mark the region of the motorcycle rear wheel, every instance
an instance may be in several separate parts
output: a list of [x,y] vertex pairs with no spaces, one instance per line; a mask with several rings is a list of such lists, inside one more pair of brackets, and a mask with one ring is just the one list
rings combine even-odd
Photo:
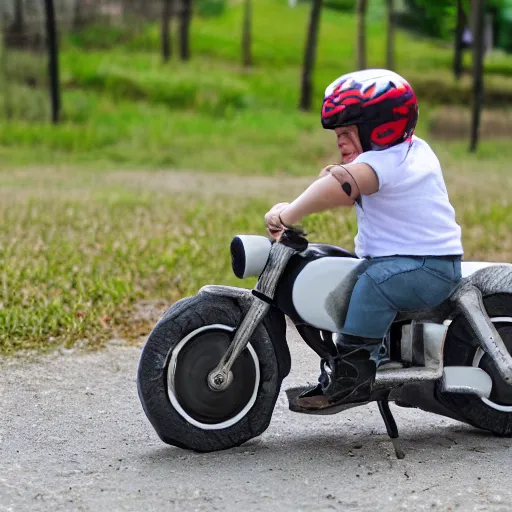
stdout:
[[[444,352],[445,366],[475,366],[483,369],[491,376],[493,383],[493,389],[491,395],[488,399],[466,395],[438,392],[439,401],[454,411],[469,424],[501,436],[512,436],[512,387],[504,382],[492,360],[481,348],[477,339],[466,319],[461,315],[454,319],[449,328]],[[512,353],[512,294],[497,294],[483,298],[487,312],[501,336],[510,353]]]

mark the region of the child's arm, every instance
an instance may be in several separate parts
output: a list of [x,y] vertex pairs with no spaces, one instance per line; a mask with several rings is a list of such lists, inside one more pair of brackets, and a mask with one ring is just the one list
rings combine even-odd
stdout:
[[343,206],[352,206],[357,198],[361,195],[369,195],[378,191],[379,185],[377,177],[373,170],[369,165],[361,163],[342,166],[333,166],[327,170],[328,174],[315,182],[291,204],[286,206],[279,211],[276,219],[270,219],[278,222],[277,226],[282,225],[292,225],[298,223],[301,219],[309,214]]

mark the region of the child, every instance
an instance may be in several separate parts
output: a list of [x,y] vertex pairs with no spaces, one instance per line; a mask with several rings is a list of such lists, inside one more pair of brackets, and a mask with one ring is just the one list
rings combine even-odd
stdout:
[[427,143],[413,135],[418,117],[418,105],[414,91],[404,78],[388,70],[375,69],[354,72],[340,77],[326,88],[321,117],[323,128],[334,130],[341,155],[341,165],[331,165],[322,170],[320,178],[290,204],[278,203],[266,214],[265,221],[270,234],[277,240],[285,227],[298,223],[306,215],[337,207],[355,205],[358,229],[355,239],[355,251],[358,257],[369,259],[369,267],[358,279],[352,294],[344,327],[337,341],[338,356],[329,362],[330,372],[323,370],[317,387],[298,398],[301,407],[317,408],[347,402],[367,401],[370,397],[382,340],[398,312],[436,307],[448,297],[461,276],[461,260],[463,252],[460,227],[455,220],[455,213],[448,196],[439,161]]

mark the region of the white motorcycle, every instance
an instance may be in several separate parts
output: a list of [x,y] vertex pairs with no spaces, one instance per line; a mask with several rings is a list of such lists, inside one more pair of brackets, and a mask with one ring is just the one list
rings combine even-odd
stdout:
[[[141,354],[137,376],[138,392],[144,411],[159,436],[165,443],[202,452],[232,448],[262,434],[268,427],[282,382],[290,371],[291,359],[287,344],[285,314],[291,320],[306,343],[324,360],[336,354],[332,336],[342,329],[352,291],[358,276],[369,262],[335,246],[311,243],[298,230],[287,230],[278,243],[261,236],[247,235],[235,237],[231,244],[232,268],[238,278],[260,277],[253,290],[222,286],[205,286],[194,296],[181,300],[168,309],[151,332]],[[399,364],[378,368],[370,401],[377,402],[398,457],[404,457],[397,441],[398,431],[388,404],[390,400],[399,406],[414,407],[455,419],[502,436],[512,436],[512,265],[475,262],[462,262],[463,278],[448,299],[437,308],[399,315],[384,340],[390,360]],[[362,404],[353,403],[316,410],[298,411],[310,414],[332,414]],[[290,403],[307,388],[295,388],[286,391]]]

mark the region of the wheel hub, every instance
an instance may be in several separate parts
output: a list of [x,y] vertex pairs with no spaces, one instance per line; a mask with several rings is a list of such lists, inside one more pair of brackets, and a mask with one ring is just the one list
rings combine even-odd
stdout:
[[259,364],[256,354],[250,344],[237,359],[227,377],[228,386],[221,390],[215,389],[215,381],[223,380],[223,386],[226,376],[214,373],[210,382],[209,376],[219,363],[231,342],[231,330],[210,328],[182,341],[174,350],[168,369],[168,388],[169,396],[179,413],[190,422],[203,428],[221,428],[220,425],[239,421],[252,406],[259,386]]
[[209,373],[207,380],[209,387],[214,391],[220,392],[225,390],[226,388],[230,386],[233,380],[233,372],[231,371],[226,375],[222,372],[218,372],[214,369],[213,371]]

